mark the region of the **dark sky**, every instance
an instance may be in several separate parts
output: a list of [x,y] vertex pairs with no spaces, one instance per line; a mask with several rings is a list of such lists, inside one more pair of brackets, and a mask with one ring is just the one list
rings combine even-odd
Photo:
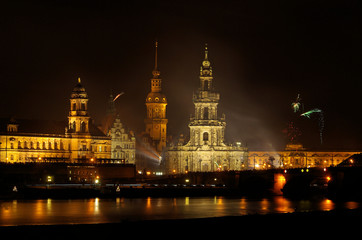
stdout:
[[[193,111],[192,95],[198,86],[198,78],[205,42],[209,47],[209,56],[213,69],[215,86],[221,95],[219,113],[225,113],[227,123],[226,138],[230,141],[241,139],[246,142],[251,150],[268,147],[280,148],[287,142],[282,132],[289,121],[295,121],[301,132],[301,140],[305,146],[319,148],[355,148],[362,149],[361,66],[362,21],[361,6],[357,0],[325,1],[263,1],[257,0],[239,1],[35,1],[2,1],[0,9],[0,69],[1,89],[0,100],[1,118],[13,115],[20,118],[66,119],[69,108],[69,96],[79,76],[90,97],[89,111],[96,123],[101,123],[109,93],[126,92],[117,100],[116,105],[123,122],[138,133],[144,129],[145,108],[144,101],[150,89],[150,80],[154,62],[154,40],[159,40],[159,67],[163,81],[163,91],[168,98],[167,115],[169,119],[168,130],[171,135],[188,134],[188,120]],[[300,93],[305,111],[318,107],[323,110],[325,123],[323,132],[324,142],[322,147],[319,142],[318,118],[305,119],[292,112],[291,104]]]

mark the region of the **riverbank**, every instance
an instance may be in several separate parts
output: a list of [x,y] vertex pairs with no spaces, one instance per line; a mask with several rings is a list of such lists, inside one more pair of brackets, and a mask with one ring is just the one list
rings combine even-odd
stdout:
[[266,235],[271,234],[276,236],[287,234],[291,234],[300,236],[305,234],[309,236],[321,233],[325,236],[328,235],[332,236],[336,233],[351,234],[359,232],[358,223],[362,214],[362,209],[337,209],[329,211],[319,211],[261,215],[259,214],[240,216],[232,216],[204,218],[152,220],[130,221],[128,220],[117,223],[95,224],[44,225],[32,225],[20,226],[0,227],[0,233],[9,236],[22,236],[53,239],[78,236],[87,237],[100,237],[111,236],[115,238],[125,234],[131,234],[131,237],[138,239],[141,237],[163,237],[167,235],[174,236],[191,236],[197,233],[209,236],[228,234],[232,233],[236,234],[251,233],[253,236],[261,234]]

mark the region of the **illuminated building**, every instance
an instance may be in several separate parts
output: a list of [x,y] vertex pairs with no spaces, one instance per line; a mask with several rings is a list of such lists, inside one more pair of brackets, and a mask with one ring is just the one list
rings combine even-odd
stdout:
[[155,66],[152,72],[153,77],[151,79],[151,92],[147,95],[145,103],[147,111],[146,110],[145,127],[145,131],[141,133],[137,143],[137,159],[136,166],[138,170],[150,169],[155,170],[159,168],[162,154],[166,146],[167,134],[167,126],[168,120],[166,117],[166,112],[167,100],[165,94],[162,93],[162,81],[160,77],[160,72],[158,68],[157,50],[158,46],[157,40],[155,43]]
[[136,150],[136,139],[132,131],[128,131],[125,126],[121,123],[119,116],[117,116],[109,132],[109,134],[111,137],[112,141],[111,154],[111,158],[114,159],[119,160],[125,163],[135,164]]
[[166,159],[166,171],[169,173],[183,173],[187,171],[198,171],[205,172],[212,171],[235,170],[241,170],[243,163],[247,161],[247,148],[243,146],[241,142],[239,142],[229,145],[225,143],[224,138],[226,123],[224,114],[220,119],[218,116],[218,105],[220,98],[220,94],[214,90],[213,83],[212,68],[208,56],[208,50],[206,45],[205,50],[205,57],[202,63],[199,79],[200,79],[200,86],[198,90],[193,96],[193,100],[195,107],[195,115],[191,118],[189,123],[190,133],[190,141],[184,145],[182,140],[177,144],[168,148]]
[[152,144],[160,154],[166,146],[167,125],[168,121],[166,117],[166,111],[167,101],[166,97],[162,92],[162,81],[160,77],[160,72],[157,65],[157,50],[158,44],[156,40],[155,47],[155,66],[153,72],[152,70],[153,77],[151,80],[151,92],[147,95],[146,102],[147,113],[145,121],[145,131],[147,135],[151,138]]
[[315,167],[326,167],[335,166],[343,161],[352,155],[360,153],[359,151],[341,151],[335,150],[331,151],[327,150],[309,150],[303,147],[303,145],[299,143],[291,143],[293,144],[288,144],[284,150],[276,151],[249,151],[248,169],[265,169],[273,167],[292,168]]
[[72,163],[83,162],[99,162],[105,159],[110,159],[111,141],[110,137],[108,137],[93,124],[88,113],[88,96],[82,84],[80,78],[78,81],[71,94],[70,103],[70,109],[67,121],[34,120],[26,119],[13,119],[15,118],[0,119],[0,162],[8,162],[12,163],[19,162],[68,162]]

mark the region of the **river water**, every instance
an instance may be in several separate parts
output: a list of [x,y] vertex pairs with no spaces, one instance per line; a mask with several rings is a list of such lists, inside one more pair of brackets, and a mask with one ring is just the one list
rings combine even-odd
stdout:
[[163,198],[125,198],[103,199],[98,198],[84,199],[59,200],[51,199],[27,200],[0,201],[0,226],[33,225],[76,224],[113,223],[125,221],[165,219],[202,218],[211,217],[234,216],[253,214],[284,213],[321,210],[326,211],[338,208],[352,209],[362,207],[359,202],[350,202],[336,203],[328,199],[298,200],[290,200],[281,196],[277,196],[270,198],[253,199],[243,198],[205,197]]

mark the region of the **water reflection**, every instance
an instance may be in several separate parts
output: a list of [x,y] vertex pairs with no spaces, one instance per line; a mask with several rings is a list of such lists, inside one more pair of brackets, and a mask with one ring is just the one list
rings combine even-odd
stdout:
[[6,202],[0,202],[0,225],[54,224],[64,224],[77,223],[81,224],[92,223],[98,223],[119,222],[123,220],[171,219],[182,218],[198,218],[228,216],[235,216],[251,214],[285,213],[321,210],[326,211],[337,208],[352,209],[359,208],[360,204],[356,202],[335,203],[328,199],[300,200],[299,201],[287,199],[281,196],[270,198],[257,199],[239,198],[209,197],[194,198],[190,197],[178,198],[148,198],[130,199],[126,198],[104,199],[95,198],[91,199],[56,200],[52,199],[30,200],[17,200]]

